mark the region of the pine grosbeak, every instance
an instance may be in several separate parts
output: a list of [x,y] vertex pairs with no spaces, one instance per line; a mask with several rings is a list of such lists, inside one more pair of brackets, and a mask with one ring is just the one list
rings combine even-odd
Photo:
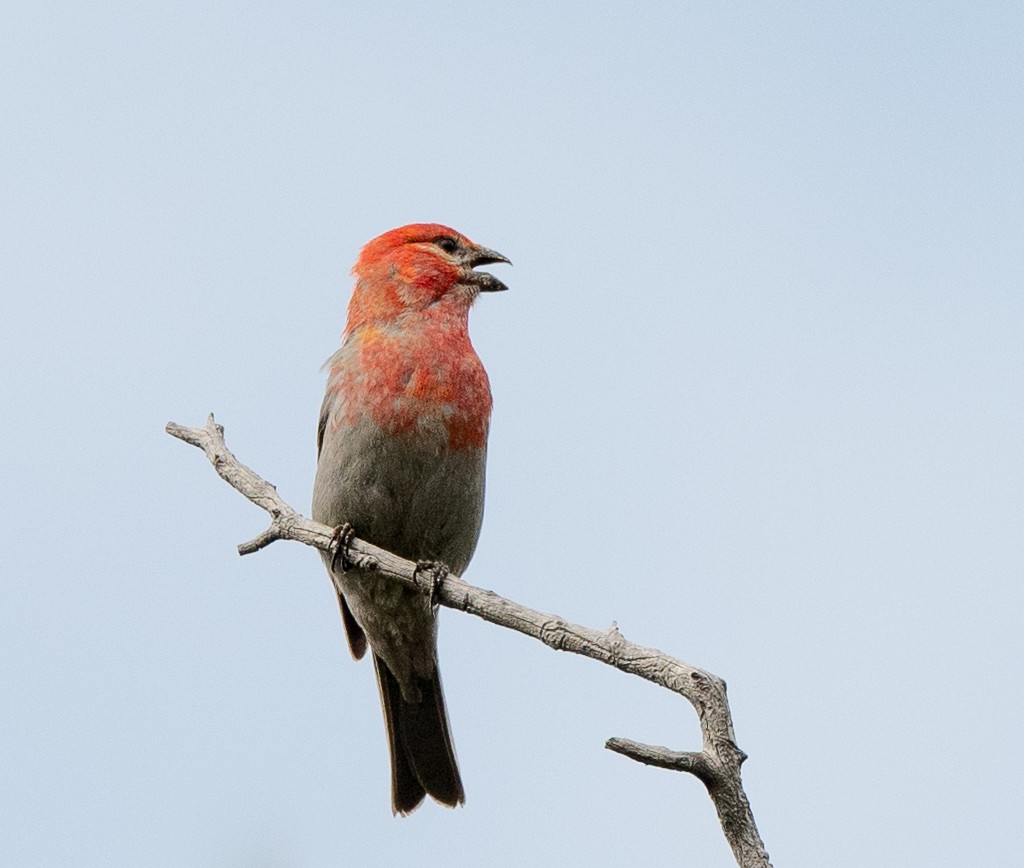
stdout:
[[[331,526],[349,525],[360,537],[413,561],[442,563],[460,575],[473,555],[482,521],[486,446],[492,402],[488,378],[467,334],[469,310],[480,292],[507,289],[495,276],[473,270],[476,266],[509,261],[502,255],[474,244],[454,230],[437,224],[414,224],[384,233],[365,245],[353,270],[356,279],[341,348],[328,360],[329,378],[319,420],[317,469],[313,497],[313,518]],[[391,756],[393,812],[404,815],[415,809],[427,794],[448,807],[465,802],[445,709],[436,655],[436,613],[427,594],[324,555],[328,570],[333,571],[350,650],[358,660],[369,645],[375,664]]]

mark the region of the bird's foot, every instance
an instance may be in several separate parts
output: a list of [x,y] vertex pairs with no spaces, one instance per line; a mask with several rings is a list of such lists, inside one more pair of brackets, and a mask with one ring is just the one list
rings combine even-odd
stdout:
[[430,574],[431,586],[429,596],[430,605],[433,610],[437,607],[437,595],[440,591],[446,578],[450,575],[450,568],[444,563],[440,561],[421,560],[417,562],[416,573]]
[[353,562],[348,558],[350,542],[355,535],[354,528],[346,521],[335,528],[332,537],[332,545],[331,568],[334,572],[339,566],[342,573],[346,572],[354,566]]

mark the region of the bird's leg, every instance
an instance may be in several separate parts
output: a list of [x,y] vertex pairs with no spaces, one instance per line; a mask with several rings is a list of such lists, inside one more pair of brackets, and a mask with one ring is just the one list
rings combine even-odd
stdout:
[[421,572],[430,574],[431,586],[429,597],[431,609],[436,609],[438,605],[436,598],[442,587],[445,580],[450,575],[450,568],[444,563],[440,561],[421,560],[417,562],[416,571],[417,574]]
[[347,572],[353,565],[352,561],[348,559],[349,546],[355,534],[354,529],[347,521],[335,528],[332,537],[331,568],[334,572],[339,565],[342,573]]

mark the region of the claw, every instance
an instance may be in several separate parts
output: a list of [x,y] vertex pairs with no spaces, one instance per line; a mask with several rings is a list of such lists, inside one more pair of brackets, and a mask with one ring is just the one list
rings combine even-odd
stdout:
[[342,573],[347,572],[354,565],[348,557],[348,550],[352,539],[355,535],[354,528],[346,521],[334,529],[332,537],[332,545],[331,568],[333,573],[339,566]]
[[416,573],[425,572],[431,573],[431,586],[429,597],[431,609],[436,609],[438,605],[437,600],[437,595],[440,591],[445,580],[450,574],[450,568],[444,563],[439,561],[421,560],[417,562]]

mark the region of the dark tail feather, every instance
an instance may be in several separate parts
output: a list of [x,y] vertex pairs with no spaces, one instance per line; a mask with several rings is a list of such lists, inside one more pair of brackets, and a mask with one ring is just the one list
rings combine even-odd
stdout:
[[404,815],[417,808],[427,793],[442,804],[451,807],[464,803],[464,791],[457,766],[449,729],[438,670],[436,666],[432,677],[419,680],[420,703],[411,703],[404,700],[397,680],[380,657],[374,655],[391,755],[393,812]]

